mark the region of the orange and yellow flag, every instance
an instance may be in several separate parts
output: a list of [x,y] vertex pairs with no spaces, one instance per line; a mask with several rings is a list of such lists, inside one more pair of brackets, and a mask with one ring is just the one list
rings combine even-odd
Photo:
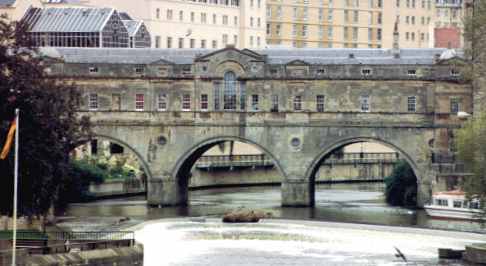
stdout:
[[15,119],[12,123],[8,133],[6,141],[0,154],[0,159],[3,160],[6,158],[11,148],[12,144],[14,140],[16,127],[16,121]]

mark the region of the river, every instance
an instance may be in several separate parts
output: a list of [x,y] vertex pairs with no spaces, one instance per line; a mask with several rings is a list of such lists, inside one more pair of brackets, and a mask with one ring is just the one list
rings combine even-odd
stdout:
[[383,193],[384,185],[380,183],[345,184],[317,185],[315,197],[316,203],[314,208],[281,208],[280,203],[280,186],[259,187],[222,188],[191,191],[189,197],[189,205],[184,207],[151,208],[146,206],[146,202],[143,196],[118,199],[103,200],[87,203],[71,204],[66,214],[70,216],[85,217],[121,216],[144,221],[165,218],[188,217],[220,217],[226,212],[242,207],[253,209],[262,209],[272,214],[276,218],[370,224],[456,230],[474,232],[486,232],[478,222],[434,219],[427,216],[423,210],[414,210],[398,207],[391,207],[385,203]]
[[[131,227],[122,229],[135,231],[136,240],[144,245],[144,266],[176,265],[180,266],[274,265],[278,266],[291,265],[394,265],[468,265],[461,261],[445,261],[437,259],[437,248],[463,249],[466,244],[486,241],[484,234],[461,232],[466,231],[485,232],[479,224],[472,222],[429,219],[422,210],[412,210],[404,208],[386,206],[383,195],[383,184],[337,184],[316,186],[316,206],[312,208],[280,208],[280,187],[223,188],[191,191],[189,207],[148,208],[144,197],[103,200],[87,203],[71,204],[66,215],[81,217],[69,226],[78,230],[92,229],[97,219],[104,220],[114,217],[130,217]],[[222,214],[240,207],[263,210],[271,213],[276,219],[267,219],[255,224],[226,224],[221,222]],[[406,256],[407,262],[395,256],[397,252],[396,247]],[[115,222],[109,229],[118,229]],[[98,230],[107,230],[102,225]],[[435,229],[446,229],[455,231],[444,231]]]

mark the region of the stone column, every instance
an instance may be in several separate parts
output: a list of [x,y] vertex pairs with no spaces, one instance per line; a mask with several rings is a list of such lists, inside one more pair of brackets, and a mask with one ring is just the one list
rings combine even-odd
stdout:
[[165,176],[157,178],[153,178],[148,182],[147,201],[148,205],[155,206],[172,206],[187,205],[188,199],[188,190],[187,185],[181,184],[175,179],[168,176]]
[[314,206],[314,186],[308,180],[300,179],[289,179],[283,181],[281,187],[282,207],[309,207]]
[[432,193],[433,183],[435,183],[436,178],[436,174],[434,171],[430,170],[429,171],[425,171],[421,179],[418,180],[417,189],[417,207],[422,207],[426,204],[431,200]]

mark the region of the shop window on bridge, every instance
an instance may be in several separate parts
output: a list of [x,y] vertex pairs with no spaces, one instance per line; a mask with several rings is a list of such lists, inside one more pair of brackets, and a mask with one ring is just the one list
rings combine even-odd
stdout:
[[294,111],[301,111],[302,109],[302,96],[298,95],[294,97],[293,105],[294,109]]
[[370,101],[369,96],[362,96],[361,99],[361,111],[364,112],[369,112],[370,110]]
[[202,111],[207,111],[208,109],[208,95],[206,94],[201,94],[200,104],[201,105],[200,108]]
[[98,110],[99,105],[98,104],[98,94],[94,93],[90,93],[88,98],[88,106],[89,110],[95,111]]
[[325,108],[325,96],[323,95],[317,95],[316,98],[316,106],[317,112],[324,112]]
[[271,112],[278,112],[279,110],[279,100],[278,95],[272,95],[271,97],[271,101],[272,105],[271,108]]
[[455,114],[457,114],[460,110],[460,99],[458,98],[451,98],[450,101],[450,113]]
[[407,111],[410,112],[416,112],[416,96],[409,96],[407,99]]
[[252,99],[251,103],[252,111],[258,111],[259,109],[259,95],[255,94],[253,95],[252,95],[251,99]]
[[191,99],[190,94],[183,94],[182,99],[182,111],[190,111],[191,107]]
[[224,74],[224,85],[223,106],[224,110],[236,110],[237,104],[236,100],[237,98],[237,84],[235,72],[229,71]]
[[166,111],[167,109],[168,102],[167,99],[167,95],[164,93],[160,93],[159,95],[158,93],[157,103],[157,107],[158,111]]
[[135,101],[135,110],[138,111],[143,111],[144,109],[144,94],[136,94]]

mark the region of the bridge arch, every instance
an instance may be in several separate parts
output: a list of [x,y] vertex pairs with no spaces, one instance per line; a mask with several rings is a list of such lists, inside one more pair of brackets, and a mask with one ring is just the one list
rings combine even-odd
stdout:
[[311,203],[314,204],[315,198],[315,189],[316,175],[323,161],[330,155],[335,151],[345,146],[356,143],[365,142],[371,142],[378,143],[382,145],[392,149],[399,153],[400,157],[404,159],[409,164],[413,171],[417,179],[417,190],[420,191],[421,181],[423,177],[419,169],[416,159],[406,152],[401,148],[394,144],[388,141],[381,138],[360,136],[361,137],[351,137],[345,138],[338,140],[324,148],[324,150],[315,157],[307,170],[305,177],[309,180],[310,188]]
[[187,203],[187,199],[188,183],[191,169],[198,159],[208,150],[218,144],[230,141],[235,141],[245,143],[254,146],[271,159],[281,176],[283,181],[286,177],[286,175],[280,163],[268,148],[254,141],[244,138],[233,136],[219,136],[215,137],[212,137],[199,142],[188,149],[178,158],[176,164],[171,171],[171,176],[174,177],[176,184],[178,187],[180,201],[183,203]]
[[151,172],[150,168],[148,164],[142,155],[134,148],[131,145],[124,141],[115,137],[103,134],[94,133],[90,136],[92,137],[87,137],[83,138],[78,142],[76,146],[78,146],[86,143],[93,139],[101,138],[117,144],[127,149],[135,155],[141,164],[145,173],[147,176],[147,180],[150,180],[153,176]]

